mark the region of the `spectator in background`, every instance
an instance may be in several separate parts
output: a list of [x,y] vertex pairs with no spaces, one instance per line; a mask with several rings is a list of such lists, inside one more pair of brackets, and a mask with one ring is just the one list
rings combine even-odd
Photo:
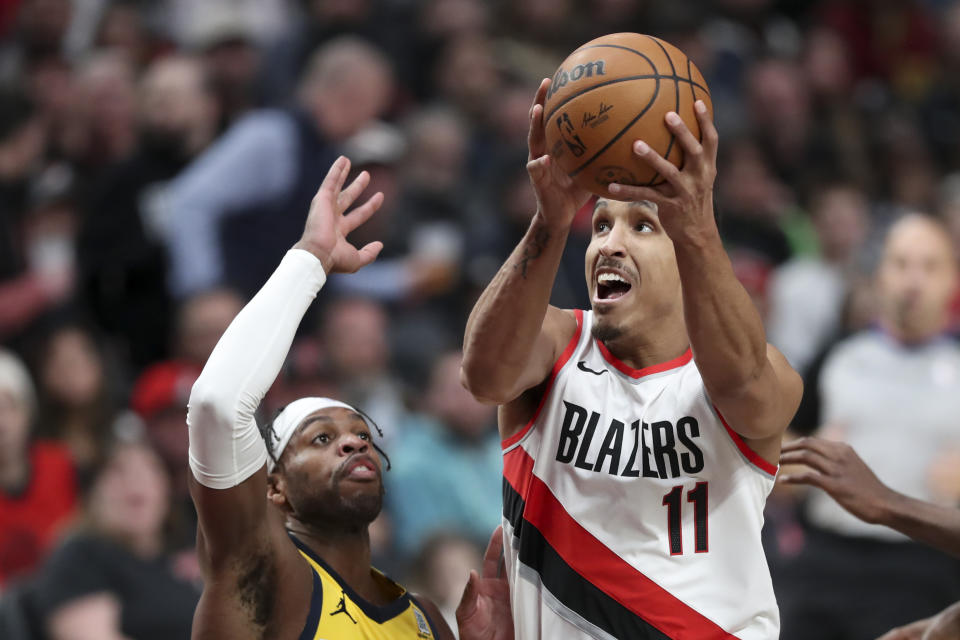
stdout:
[[833,2],[820,4],[817,13],[818,22],[838,33],[850,46],[855,74],[858,79],[885,82],[887,90],[904,100],[914,100],[924,95],[932,79],[937,45],[936,32],[931,14],[924,10],[923,3],[912,0],[897,0],[881,2],[871,2],[867,0],[855,0],[850,2]]
[[423,541],[412,562],[411,589],[422,594],[436,604],[447,623],[453,629],[457,628],[455,612],[468,575],[471,570],[477,570],[481,566],[482,558],[480,550],[475,541],[451,532],[442,532],[433,535]]
[[139,146],[133,156],[108,170],[90,191],[79,238],[78,257],[81,274],[81,291],[99,326],[116,341],[118,349],[127,356],[137,370],[168,356],[172,334],[173,305],[166,292],[167,258],[162,240],[164,186],[211,143],[217,131],[219,108],[202,65],[196,58],[176,54],[160,58],[147,68],[139,84]]
[[73,69],[69,61],[60,55],[51,54],[31,61],[22,85],[34,104],[45,129],[45,149],[47,157],[65,159],[68,139],[75,127],[74,123],[78,90]]
[[459,325],[464,305],[460,297],[461,267],[463,261],[471,207],[482,201],[476,184],[469,180],[470,126],[457,110],[442,105],[418,110],[405,122],[409,149],[402,167],[401,191],[394,215],[399,223],[394,227],[403,233],[385,244],[407,255],[416,287],[412,305],[392,319],[392,329],[403,338],[398,341],[398,356],[424,377],[432,361],[442,349],[454,348],[460,338],[450,329]]
[[172,258],[170,288],[177,298],[219,285],[232,285],[245,294],[252,294],[267,278],[287,247],[298,237],[302,224],[299,212],[305,211],[337,152],[337,146],[386,110],[392,97],[393,83],[389,63],[376,48],[360,40],[345,38],[331,41],[315,52],[301,82],[297,109],[256,111],[240,121],[175,180],[170,189],[168,203],[171,217],[167,243]]
[[785,262],[791,256],[791,248],[786,235],[780,225],[783,217],[793,202],[793,195],[789,187],[773,174],[761,149],[756,143],[748,139],[731,140],[720,151],[721,159],[718,165],[724,168],[718,175],[717,197],[719,204],[723,241],[732,259],[736,260],[742,253],[760,262],[769,270]]
[[30,246],[30,239],[26,233],[24,217],[29,204],[31,178],[37,175],[46,139],[45,127],[33,104],[21,94],[7,92],[0,95],[0,338],[9,339],[46,311],[64,301],[70,292],[70,275],[43,268]]
[[334,302],[328,307],[322,329],[322,334],[327,362],[327,378],[338,387],[335,396],[354,406],[362,407],[382,429],[385,445],[388,449],[402,434],[406,416],[402,387],[390,372],[391,348],[386,311],[378,302],[369,299],[349,298]]
[[190,500],[186,493],[187,435],[185,428],[186,404],[190,389],[223,333],[243,306],[243,301],[236,293],[226,290],[213,290],[192,297],[182,303],[175,320],[176,332],[173,342],[173,354],[171,358],[154,364],[145,370],[135,383],[131,395],[131,406],[138,415],[146,421],[147,431],[150,440],[173,477],[175,494],[182,488],[183,496]]
[[87,475],[101,460],[115,414],[115,407],[108,382],[106,361],[100,346],[91,332],[78,323],[67,323],[56,327],[45,336],[36,367],[39,391],[38,432],[42,437],[59,440],[67,446],[83,482],[88,479]]
[[188,438],[185,426],[187,403],[191,387],[199,375],[199,369],[174,362],[167,362],[149,369],[136,381],[131,398],[131,407],[142,420],[146,438],[164,465],[170,480],[170,520],[167,533],[169,548],[179,550],[190,548],[195,543],[197,522],[188,487]]
[[449,104],[475,124],[483,123],[494,110],[491,105],[499,98],[498,92],[503,77],[497,61],[493,40],[485,33],[471,33],[446,40],[436,61],[436,66],[433,71],[433,93]]
[[926,211],[935,204],[936,190],[938,177],[934,166],[929,144],[922,134],[918,123],[904,114],[891,111],[877,124],[882,128],[878,134],[877,163],[883,181],[881,195],[884,200],[879,213],[893,217],[915,211]]
[[416,64],[412,53],[418,44],[410,38],[410,25],[419,3],[398,3],[375,0],[303,0],[300,4],[298,15],[286,25],[285,31],[270,41],[266,62],[271,67],[271,74],[263,79],[271,98],[283,98],[293,92],[297,77],[302,71],[312,51],[327,42],[342,36],[354,36],[376,44],[390,58],[404,91],[411,91],[415,82],[422,79],[422,67]]
[[[400,196],[404,183],[403,176],[408,159],[407,138],[399,128],[380,121],[372,121],[343,143],[342,153],[351,159],[351,177],[365,170],[370,176],[369,192],[384,192],[384,205],[373,218],[354,232],[357,243],[381,240],[386,245],[375,263],[354,274],[331,274],[330,285],[341,296],[371,297],[383,303],[416,304],[428,297],[448,292],[455,283],[458,269],[456,232],[450,248],[419,241],[422,227],[432,228],[417,217],[421,213],[430,216],[429,208],[423,212],[415,208],[406,212],[414,218],[405,218],[403,214],[404,201]],[[446,238],[448,223],[441,220],[439,234]]]
[[[933,475],[943,457],[960,451],[960,432],[955,417],[960,414],[960,344],[943,336],[948,316],[948,305],[957,283],[957,263],[945,229],[933,219],[916,214],[902,218],[889,230],[878,278],[881,302],[880,327],[857,334],[838,344],[829,355],[820,376],[821,432],[853,446],[884,483],[894,490],[924,501],[955,504],[960,500],[960,486],[945,487]],[[875,638],[893,627],[934,614],[960,598],[960,580],[955,566],[945,562],[937,553],[909,542],[905,536],[875,525],[865,524],[843,510],[827,494],[813,490],[805,512],[811,525],[805,548],[783,572],[778,598],[781,606],[783,640],[816,638]]]
[[501,483],[497,476],[502,469],[502,455],[495,421],[496,407],[480,404],[460,383],[459,369],[462,356],[461,352],[448,352],[436,360],[425,399],[423,415],[414,417],[404,427],[403,436],[390,452],[394,468],[385,476],[387,505],[394,525],[395,541],[401,553],[412,554],[427,537],[439,531],[455,531],[479,542],[497,525],[501,516]]
[[208,75],[208,81],[220,107],[219,123],[223,129],[230,126],[252,110],[261,106],[259,80],[262,62],[260,50],[255,40],[254,25],[249,17],[230,6],[217,2],[207,2],[199,12],[198,19],[189,31],[189,49],[202,60]]
[[[950,234],[958,261],[960,261],[960,174],[950,174],[941,182],[937,211]],[[951,314],[950,327],[955,336],[960,338],[960,284],[959,282],[951,306]]]
[[869,231],[869,204],[864,193],[849,183],[827,184],[816,191],[811,204],[811,215],[820,250],[818,256],[795,256],[775,271],[770,286],[770,311],[767,322],[768,339],[782,351],[793,367],[803,374],[813,359],[827,343],[841,332],[842,315],[851,280],[856,277],[856,259]]
[[813,126],[810,90],[800,65],[790,59],[771,58],[756,61],[750,68],[746,82],[746,96],[749,116],[756,138],[765,154],[766,163],[779,180],[785,180],[792,184],[797,184],[806,177],[803,173],[811,168],[810,145]]
[[[814,123],[810,131],[811,140],[808,146],[810,162],[820,175],[844,175],[860,186],[876,187],[869,137],[871,120],[861,112],[853,77],[852,62],[848,44],[832,30],[819,27],[813,29],[806,35],[801,63],[806,84],[809,88]],[[807,176],[799,188],[806,191],[815,186],[817,176]]]
[[17,28],[11,40],[18,45],[19,53],[23,58],[31,59],[57,53],[61,50],[64,38],[73,18],[73,3],[68,0],[21,0],[17,20]]
[[152,54],[156,53],[153,49],[154,41],[150,34],[143,14],[138,6],[139,0],[111,0],[102,10],[94,34],[94,46],[99,49],[113,49],[122,51],[138,70],[146,66]]
[[24,576],[39,565],[56,542],[59,534],[72,517],[77,499],[76,480],[66,447],[51,441],[31,440],[31,429],[36,410],[36,401],[33,385],[26,368],[20,360],[10,352],[0,349],[0,593],[11,579]]
[[188,433],[185,427],[187,403],[190,391],[200,372],[223,333],[243,306],[243,300],[233,292],[225,290],[213,290],[191,297],[182,304],[175,320],[176,329],[172,357],[148,367],[135,382],[131,394],[130,406],[143,421],[147,439],[164,463],[171,480],[171,518],[169,536],[172,548],[181,549],[194,546],[196,533],[196,516],[188,488]]
[[135,638],[139,640],[189,640],[193,615],[199,598],[199,590],[190,580],[180,576],[172,557],[166,553],[164,527],[169,507],[168,479],[160,459],[147,445],[137,442],[115,442],[110,448],[96,474],[86,504],[86,525],[55,552],[38,577],[35,600],[50,640],[73,640],[77,638]]
[[84,178],[95,176],[100,171],[125,158],[134,151],[137,141],[135,67],[122,51],[101,50],[95,52],[79,66],[74,75],[73,104],[69,112],[70,119],[63,134],[62,151]]
[[936,79],[931,88],[930,93],[920,106],[920,124],[940,166],[951,172],[960,170],[960,3],[950,1],[942,8],[937,22],[938,42],[941,53],[941,59]]
[[408,232],[429,225],[450,227],[451,241],[462,241],[457,226],[464,204],[464,191],[469,189],[466,171],[470,140],[470,127],[456,110],[442,107],[419,110],[407,123],[407,135],[409,150],[402,167],[402,190],[399,216]]
[[173,343],[174,358],[199,373],[230,323],[242,308],[244,301],[236,292],[225,289],[215,289],[194,296],[184,301],[179,308],[175,322],[175,333]]
[[528,0],[524,2],[500,4],[501,12],[499,21],[504,31],[515,39],[544,50],[548,54],[561,59],[582,43],[581,21],[578,11],[579,5],[571,0]]
[[[437,70],[441,61],[446,59],[449,43],[466,39],[470,40],[489,32],[491,22],[492,4],[477,0],[428,0],[417,7],[416,21],[407,43],[408,56],[407,73],[404,77],[404,85],[412,88],[419,101],[426,101],[436,98]],[[491,65],[484,65],[478,78],[469,78],[471,83],[479,80],[478,85],[486,85],[491,75]],[[433,74],[423,74],[420,69],[434,70]],[[415,43],[411,48],[410,41]]]

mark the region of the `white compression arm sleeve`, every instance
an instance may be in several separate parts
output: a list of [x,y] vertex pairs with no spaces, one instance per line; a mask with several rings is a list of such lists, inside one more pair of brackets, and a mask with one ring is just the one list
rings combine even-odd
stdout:
[[267,451],[255,421],[255,410],[280,371],[302,318],[326,279],[321,262],[308,251],[294,249],[289,251],[265,285],[235,318],[216,346],[190,393],[187,418],[189,433],[189,465],[196,480],[202,485],[215,489],[226,489],[237,485],[260,469],[267,461]]

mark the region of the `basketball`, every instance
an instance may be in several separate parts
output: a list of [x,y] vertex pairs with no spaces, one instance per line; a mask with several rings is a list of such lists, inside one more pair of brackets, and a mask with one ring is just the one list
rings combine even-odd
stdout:
[[632,151],[634,141],[643,140],[655,151],[678,167],[683,165],[683,150],[663,121],[667,112],[676,111],[697,139],[702,139],[694,108],[695,100],[705,101],[712,118],[712,105],[708,88],[700,71],[684,53],[672,45],[652,36],[634,33],[618,33],[604,36],[584,44],[567,57],[553,76],[544,105],[544,117],[547,151],[558,165],[582,187],[598,195],[610,197],[606,187],[613,182],[638,186],[657,186],[665,181]]

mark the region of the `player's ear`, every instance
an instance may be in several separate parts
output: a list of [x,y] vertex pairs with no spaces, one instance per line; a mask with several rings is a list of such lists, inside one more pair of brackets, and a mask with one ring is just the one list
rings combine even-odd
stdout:
[[267,494],[268,502],[277,507],[284,510],[288,509],[289,507],[285,494],[285,479],[276,471],[267,475]]

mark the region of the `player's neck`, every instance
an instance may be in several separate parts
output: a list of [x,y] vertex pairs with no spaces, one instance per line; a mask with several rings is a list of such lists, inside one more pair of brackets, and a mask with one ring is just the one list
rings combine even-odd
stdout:
[[362,527],[358,530],[344,530],[322,529],[301,523],[292,526],[288,522],[288,527],[293,534],[325,562],[354,590],[369,601],[376,604],[384,604],[377,584],[373,579],[371,573],[371,555],[369,535],[367,527]]
[[635,330],[623,334],[613,339],[604,341],[606,348],[619,360],[633,369],[640,369],[661,364],[682,356],[690,346],[690,341],[682,321],[677,323],[661,322],[658,327],[649,331]]

